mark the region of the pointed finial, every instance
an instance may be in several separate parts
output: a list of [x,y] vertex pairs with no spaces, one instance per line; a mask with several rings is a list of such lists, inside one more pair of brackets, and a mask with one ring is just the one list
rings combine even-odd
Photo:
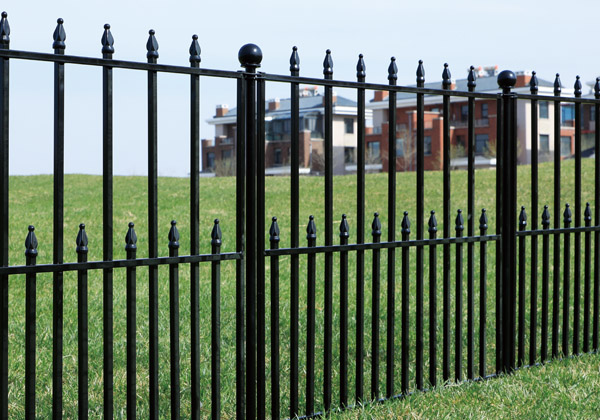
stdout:
[[292,49],[293,50],[291,55],[290,58],[290,72],[295,72],[295,73],[299,72],[299,66],[300,62],[298,52],[297,53],[298,48],[294,45]]
[[339,228],[340,232],[339,236],[341,237],[339,238],[348,238],[349,236],[349,227],[346,214],[342,214],[342,219]]
[[403,218],[401,224],[401,232],[403,235],[407,235],[410,234],[410,224],[411,224],[408,216],[408,212],[406,210],[403,214]]
[[323,62],[323,74],[326,76],[332,76],[333,74],[333,63],[331,55],[331,50],[327,49],[325,58]]
[[457,212],[457,216],[455,220],[455,228],[457,232],[462,232],[464,229],[464,220],[461,209],[458,209]]
[[201,50],[200,46],[198,42],[198,35],[194,34],[192,37],[192,41],[189,50],[190,57],[189,58],[190,63],[200,63],[201,61]]
[[470,92],[474,91],[476,86],[476,82],[475,67],[471,65],[469,70],[468,77],[468,81],[467,85]]
[[179,248],[180,244],[179,243],[180,236],[178,230],[176,226],[177,223],[176,220],[172,220],[171,223],[171,227],[168,236],[169,242],[168,247],[171,249],[175,249]]
[[532,71],[532,75],[529,83],[530,87],[530,93],[534,95],[538,93],[538,80],[535,71]]
[[129,222],[128,226],[129,228],[125,238],[126,245],[125,250],[136,250],[137,248],[136,244],[137,242],[137,236],[134,229],[134,224],[133,222]]
[[554,83],[554,95],[556,96],[560,96],[561,90],[561,86],[560,77],[559,73],[556,73],[556,77]]
[[152,29],[149,30],[149,35],[146,47],[147,49],[147,58],[150,59],[158,59],[159,55],[158,50],[159,46],[155,36],[155,31]]
[[9,23],[7,19],[7,12],[3,11],[1,15],[2,17],[0,21],[0,44],[4,45],[8,45],[10,42],[10,27]]
[[110,30],[111,26],[108,23],[104,25],[104,32],[101,40],[102,48],[102,53],[105,54],[113,54],[115,50],[114,49],[113,44],[114,46],[114,39]]
[[280,230],[277,221],[277,217],[272,217],[272,223],[269,232],[270,238],[270,242],[279,242],[280,240]]
[[82,223],[79,226],[79,231],[77,235],[76,242],[77,247],[76,248],[76,252],[79,253],[87,253],[88,251],[88,238],[85,229],[85,225],[86,224]]
[[600,99],[600,77],[597,77],[596,80],[596,84],[595,82],[594,89],[595,97],[596,99]]
[[574,86],[574,93],[575,97],[581,97],[582,93],[582,84],[580,80],[580,76],[578,75],[577,74],[576,79]]
[[549,227],[550,223],[551,216],[547,205],[544,205],[544,209],[542,215],[542,224],[544,228],[545,228]]
[[314,222],[314,216],[310,214],[309,218],[309,222],[306,229],[307,234],[306,238],[309,240],[314,239],[316,239],[316,235],[317,231],[316,226]]
[[587,223],[592,221],[592,214],[590,204],[588,201],[586,204],[586,207],[584,213],[584,222],[586,222]]
[[213,229],[211,233],[211,239],[212,237],[211,244],[213,246],[220,247],[221,245],[222,234],[219,223],[219,219],[215,219]]
[[435,211],[431,209],[430,216],[428,223],[429,229],[428,228],[429,233],[436,233],[437,231],[437,220],[435,216]]
[[357,78],[361,79],[366,77],[366,68],[365,63],[363,58],[363,54],[359,54],[359,57],[356,68],[357,72]]
[[425,80],[425,72],[423,64],[423,60],[419,60],[417,69],[416,73],[417,79],[416,77],[416,82],[418,87],[423,87]]
[[444,69],[442,75],[442,88],[448,90],[446,89],[450,89],[451,85],[451,73],[449,69],[448,63],[444,63]]
[[372,235],[375,236],[380,236],[382,227],[381,222],[378,216],[379,216],[377,212],[374,213],[374,218],[372,224]]
[[396,81],[398,77],[397,76],[398,70],[396,62],[396,58],[392,56],[390,60],[390,64],[388,68],[388,78],[389,82]]
[[53,35],[54,42],[52,47],[56,50],[64,50],[66,47],[65,40],[66,42],[66,33],[63,26],[64,20],[60,17],[57,21],[57,25]]
[[565,210],[563,214],[563,222],[566,224],[570,224],[572,220],[572,213],[570,207],[571,206],[567,203],[565,206]]
[[488,228],[488,222],[487,213],[485,208],[483,208],[482,211],[479,221],[480,224],[479,227],[482,232],[485,232]]
[[527,216],[524,205],[523,207],[522,205],[521,210],[519,217],[519,227],[523,229],[526,227],[527,223]]
[[29,225],[28,229],[28,233],[25,242],[26,251],[24,255],[33,257],[37,256],[38,252],[37,250],[38,244],[37,238],[34,232],[35,228],[33,225]]

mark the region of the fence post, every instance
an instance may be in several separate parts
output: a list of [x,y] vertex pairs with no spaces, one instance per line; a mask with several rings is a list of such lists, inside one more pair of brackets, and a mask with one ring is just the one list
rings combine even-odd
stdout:
[[515,368],[515,321],[516,299],[515,281],[516,271],[516,229],[517,225],[516,182],[517,149],[516,134],[516,95],[510,91],[516,84],[516,74],[508,69],[500,73],[497,78],[498,84],[502,89],[502,103],[503,107],[502,126],[502,136],[499,140],[501,150],[499,164],[500,190],[497,199],[501,200],[501,246],[502,252],[500,297],[501,301],[503,325],[502,330],[502,371],[509,372]]
[[256,196],[257,190],[257,168],[256,159],[257,155],[256,144],[257,137],[256,126],[256,71],[262,60],[262,51],[256,44],[246,44],[239,50],[238,57],[241,65],[246,71],[243,77],[246,88],[242,100],[245,105],[246,163],[246,219],[245,223],[246,241],[244,249],[246,265],[246,397],[246,419],[253,419],[256,415],[256,334],[256,269],[258,256],[256,251],[258,238],[256,226],[257,220]]

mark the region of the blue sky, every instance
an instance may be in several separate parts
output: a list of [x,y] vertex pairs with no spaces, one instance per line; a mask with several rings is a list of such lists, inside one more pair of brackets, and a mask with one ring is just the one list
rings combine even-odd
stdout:
[[[564,85],[571,87],[578,73],[586,83],[600,74],[600,57],[594,18],[600,11],[598,0],[550,1],[485,0],[457,1],[423,0],[416,2],[370,0],[323,1],[309,0],[298,2],[259,0],[251,2],[154,1],[39,1],[7,0],[0,7],[8,12],[11,29],[11,49],[51,52],[52,36],[58,16],[64,18],[67,35],[67,55],[100,56],[103,25],[110,22],[115,40],[115,59],[145,61],[145,47],[149,28],[155,29],[159,46],[159,63],[188,65],[188,50],[192,34],[198,34],[202,52],[202,68],[238,70],[237,52],[244,43],[253,42],[260,46],[264,55],[262,72],[288,74],[291,46],[298,45],[301,62],[301,76],[322,77],[322,63],[326,49],[332,49],[335,79],[354,80],[358,53],[364,53],[367,70],[367,81],[385,83],[390,56],[397,57],[400,84],[414,84],[418,59],[424,60],[427,81],[440,80],[444,62],[448,62],[455,78],[465,77],[469,65],[499,65],[501,70],[536,70],[541,78],[552,80],[558,71]],[[12,60],[11,65],[10,174],[52,173],[53,64]],[[99,68],[66,66],[66,89],[65,168],[68,173],[101,173],[101,72]],[[146,172],[146,75],[136,71],[114,70],[115,116],[114,134],[115,174],[143,176]],[[159,175],[186,176],[189,172],[189,80],[186,76],[159,74]],[[212,116],[217,104],[235,105],[235,82],[203,78],[201,82],[201,117],[204,122]],[[267,85],[267,97],[287,97],[288,87],[280,84]],[[215,130],[203,122],[200,137],[212,139]],[[353,92],[347,91],[338,94],[353,97]]]

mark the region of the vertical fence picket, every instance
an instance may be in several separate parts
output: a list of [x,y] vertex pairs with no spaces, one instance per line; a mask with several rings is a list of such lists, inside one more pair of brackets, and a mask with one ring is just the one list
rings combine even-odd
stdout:
[[[3,58],[0,62],[0,266],[7,267],[9,263],[9,68],[9,58]],[[0,398],[0,418],[8,419],[8,318],[9,314],[8,307],[8,288],[9,284],[8,275],[0,275]],[[2,12],[0,23],[0,49],[8,50],[10,43],[10,29],[6,12]]]
[[[221,303],[220,288],[220,260],[213,260],[211,264],[211,418],[215,420],[220,419],[221,409],[221,374],[220,370],[221,356],[221,351],[220,307]],[[211,252],[214,256],[220,254],[222,234],[219,224],[219,219],[215,219],[213,229],[211,233]]]
[[[53,208],[53,264],[63,264],[64,230],[64,99],[65,77],[64,63],[54,62],[54,129]],[[52,416],[54,420],[62,418],[63,379],[62,381],[63,364],[63,272],[54,272],[53,277],[53,343],[52,396]],[[53,45],[54,53],[58,55],[64,55],[66,35],[63,25],[63,19],[59,19],[53,36],[54,40]]]
[[[580,325],[581,271],[581,232],[577,231],[574,234],[574,267],[573,280],[574,284],[573,321],[573,354],[576,355],[580,354]],[[582,212],[581,193],[581,126],[582,122],[581,113],[581,102],[575,102],[575,135],[574,139],[575,145],[575,168],[574,179],[575,189],[574,193],[575,205],[575,223],[574,227],[578,228],[582,226],[581,219]],[[578,75],[574,87],[574,96],[581,99],[582,91],[582,84]]]
[[[539,140],[538,127],[538,103],[537,99],[532,99],[531,103],[531,204],[530,228],[533,232],[538,229],[538,145]],[[532,365],[536,362],[537,331],[538,291],[538,235],[531,235],[531,260],[530,279],[531,283],[530,298],[530,341],[529,364]],[[537,96],[538,90],[538,79],[534,70],[530,80],[530,93]]]
[[[316,255],[313,253],[307,255],[307,314],[306,369],[306,416],[314,415],[314,393],[315,371],[315,322],[316,300],[315,294],[316,284]],[[307,247],[312,247],[316,246],[317,231],[314,221],[314,217],[310,214],[308,224],[306,230]]]
[[[324,135],[325,187],[324,202],[325,224],[325,246],[333,245],[333,90],[332,86],[325,86],[324,109]],[[325,413],[331,409],[332,397],[332,372],[333,294],[333,255],[330,251],[325,253],[324,306],[325,317],[324,336],[324,407]],[[327,50],[323,65],[323,72],[325,80],[331,80],[333,76],[333,63],[330,50]]]
[[[424,130],[424,95],[421,93],[417,93],[417,157],[416,203],[417,211],[416,224],[417,222],[416,237],[417,240],[422,240],[424,236]],[[423,346],[424,348],[423,336],[423,246],[419,245],[416,249],[416,273],[415,277],[416,285],[416,387],[419,391],[423,389]],[[417,87],[424,87],[425,79],[425,72],[422,60],[419,60],[419,64],[416,72],[417,78]]]
[[[468,97],[468,145],[467,150],[468,154],[467,195],[467,236],[471,237],[474,235],[475,209],[475,97]],[[467,245],[467,379],[473,379],[474,375],[474,364],[473,360],[474,352],[474,248],[474,243],[470,241]],[[476,85],[476,78],[474,70],[474,66],[470,66],[467,84],[469,92],[474,92]]]
[[549,308],[549,251],[550,247],[549,242],[550,239],[548,231],[550,226],[550,221],[551,217],[547,205],[544,205],[544,209],[541,217],[542,219],[542,226],[544,231],[542,239],[542,303],[541,326],[541,346],[540,353],[541,361],[544,362],[548,359],[548,330]]
[[[379,388],[380,342],[380,328],[379,324],[380,316],[380,256],[381,252],[379,248],[373,248],[372,253],[372,307],[371,320],[372,324],[371,333],[372,356],[371,367],[371,400],[375,401],[379,399]],[[379,243],[381,236],[381,224],[377,211],[372,222],[372,239],[373,243]]]
[[[462,335],[463,311],[463,246],[462,242],[456,242],[456,288],[455,295],[456,303],[455,326],[455,379],[457,382],[462,381],[462,351],[463,339]],[[463,236],[464,226],[464,219],[462,215],[462,210],[458,208],[455,223],[456,238],[460,238]]]
[[[599,348],[600,324],[600,235],[600,231],[596,230],[594,234],[594,300],[593,304],[592,349],[597,352]],[[600,153],[595,154],[594,165],[594,201],[595,205],[594,212],[594,221],[596,226],[600,225]],[[593,105],[595,118],[594,124],[596,128],[594,135],[595,150],[600,150],[600,77],[598,77],[594,86],[594,96],[597,102]]]
[[[501,269],[502,257],[502,247],[500,243],[496,243],[496,261],[495,274],[496,278],[495,287],[495,339],[496,343],[495,347],[496,358],[495,369],[497,374],[502,371],[503,361],[503,318],[502,313],[503,309],[501,297],[502,289],[502,273]],[[502,212],[502,201],[501,197],[502,177],[503,166],[497,164],[496,171],[496,235],[501,234],[503,217]],[[498,94],[496,103],[497,111],[497,139],[503,139],[503,126],[502,122],[504,117],[504,105],[501,94]],[[497,147],[497,162],[501,164],[502,160],[503,147]]]
[[[271,398],[271,419],[278,420],[280,417],[280,352],[279,336],[280,332],[279,315],[279,256],[270,256],[270,276],[271,298]],[[276,217],[273,217],[271,226],[269,231],[270,241],[270,249],[278,249],[280,238],[280,232]]]
[[[179,334],[179,264],[169,264],[169,314],[170,336],[170,354],[171,410],[171,419],[179,420],[180,412],[180,357]],[[177,257],[179,252],[179,241],[180,237],[176,225],[176,221],[172,219],[170,230],[168,236],[169,242],[168,246],[169,250],[169,257]]]
[[[103,66],[102,72],[103,76],[102,89],[103,93],[102,114],[103,123],[102,158],[103,202],[102,206],[103,258],[107,262],[113,259],[113,68],[108,66]],[[113,268],[105,268],[103,272],[103,325],[104,393],[104,413],[107,420],[113,418]],[[101,41],[103,59],[112,59],[114,51],[114,39],[110,30],[110,25],[104,24],[104,31]]]
[[[556,359],[559,355],[559,313],[560,303],[559,299],[560,277],[560,234],[553,233],[553,240],[554,249],[553,254],[553,306],[552,329],[552,357]],[[560,143],[560,136],[561,128],[560,123],[561,119],[560,110],[560,101],[553,102],[554,110],[554,209],[554,229],[559,229],[561,226],[560,213],[561,203],[560,196],[561,190],[560,186],[561,168]],[[554,82],[554,96],[559,98],[561,91],[561,85],[558,72]]]
[[[480,242],[480,309],[479,354],[479,376],[482,378],[486,376],[486,347],[487,337],[486,333],[487,317],[486,309],[487,303],[487,241],[484,240]],[[488,223],[486,208],[482,209],[479,221],[480,236],[484,237],[487,235]]]
[[[584,238],[585,249],[584,253],[584,313],[583,336],[583,352],[588,353],[590,349],[589,345],[590,335],[590,313],[591,307],[590,303],[591,299],[591,232],[586,230]],[[591,226],[592,216],[590,205],[588,201],[585,208],[584,217],[585,227],[588,228]]]
[[257,239],[256,247],[258,260],[256,265],[257,281],[257,400],[257,418],[261,419],[266,417],[266,332],[265,273],[265,259],[264,255],[265,245],[265,152],[265,98],[265,80],[259,77],[257,81],[257,142],[256,146],[257,172],[257,197],[256,201],[257,215],[256,219]]
[[[409,309],[410,289],[409,291],[410,277],[410,268],[409,264],[410,248],[405,245],[402,249],[402,313],[401,318],[402,326],[401,339],[402,337],[401,348],[401,391],[404,395],[408,394],[409,384],[410,350]],[[408,217],[408,212],[405,211],[401,225],[402,242],[409,241],[410,237],[410,221]]]
[[[395,326],[395,248],[388,248],[387,273],[387,322],[386,333],[387,337],[386,346],[386,398],[390,398],[394,393],[394,350]],[[389,92],[388,129],[389,133],[388,158],[388,242],[394,242],[396,236],[395,232],[396,216],[396,100],[396,92],[391,90]],[[391,57],[391,62],[388,68],[388,80],[390,85],[393,86],[397,84],[397,74],[398,70],[395,61],[395,57]]]
[[[362,244],[365,240],[365,144],[365,133],[366,129],[365,106],[365,89],[357,88],[357,95],[357,189],[357,243]],[[364,250],[357,250],[356,261],[356,343],[356,382],[355,401],[358,405],[363,401],[364,375],[364,306],[365,302],[364,293]],[[366,75],[366,67],[361,53],[356,67],[357,73],[357,81],[364,84]]]
[[[442,112],[443,116],[443,236],[445,239],[450,237],[451,216],[450,211],[451,198],[450,191],[450,95],[443,95],[443,108]],[[450,269],[450,245],[445,243],[443,247],[443,370],[443,381],[448,381],[450,378]],[[451,87],[451,74],[447,63],[445,63],[442,75],[442,88],[448,92]]]
[[[147,97],[148,103],[148,186],[148,232],[149,258],[158,258],[158,194],[157,190],[158,162],[158,136],[157,71],[149,70],[148,75]],[[158,266],[150,264],[149,269],[149,373],[149,391],[150,419],[157,420],[159,415],[158,350],[159,343],[158,336]],[[158,43],[156,39],[154,30],[150,30],[147,45],[147,59],[149,64],[156,64],[159,56],[158,49]]]
[[[562,352],[564,357],[569,356],[569,338],[570,330],[569,323],[570,301],[570,279],[571,255],[570,244],[571,234],[567,231],[564,235],[563,285],[563,318],[562,341]],[[563,216],[564,228],[569,229],[572,221],[572,213],[569,205],[567,202]]]
[[[78,418],[84,420],[88,419],[88,405],[89,401],[88,392],[88,273],[87,269],[82,269],[77,271],[78,282],[77,284],[78,326]],[[84,223],[79,224],[79,231],[76,240],[77,245],[76,250],[78,263],[83,263],[87,262],[88,247],[88,240]]]
[[[291,226],[290,245],[293,249],[299,247],[299,205],[300,201],[299,194],[299,102],[300,95],[298,83],[291,83],[291,98],[290,102],[292,119],[291,142],[291,173],[290,179],[291,183],[290,200]],[[295,254],[291,256],[291,263],[290,280],[291,284],[290,337],[290,345],[291,351],[290,366],[290,417],[298,416],[298,401],[299,387],[298,383],[299,371],[298,364],[299,358],[298,354],[299,336],[299,256]],[[290,71],[292,76],[299,76],[299,66],[300,62],[297,47],[293,47],[293,51],[290,60]]]
[[[429,248],[429,353],[430,359],[429,364],[429,381],[432,387],[436,386],[437,382],[437,295],[437,252],[436,245],[432,244]],[[437,221],[435,215],[435,211],[431,209],[430,217],[428,223],[429,229],[429,239],[432,240],[436,239],[437,233]]]
[[[522,366],[524,364],[525,356],[525,282],[526,269],[525,264],[526,240],[525,236],[520,236],[518,243],[518,261],[519,259],[518,266],[518,353],[517,362],[518,366]],[[525,231],[527,224],[527,216],[524,205],[522,206],[519,216],[519,223],[518,227],[520,232]]]
[[[136,419],[137,392],[136,345],[136,267],[128,267],[126,271],[126,343],[127,349],[126,353],[127,377],[127,418]],[[125,239],[126,244],[125,249],[127,259],[135,259],[137,251],[137,236],[134,227],[134,223],[130,221],[129,226]]]
[[[190,255],[199,255],[199,197],[200,127],[200,84],[199,75],[193,73],[190,77]],[[198,420],[200,416],[200,405],[199,334],[199,263],[190,263],[190,308],[191,364],[191,420]],[[191,68],[199,68],[201,60],[201,51],[197,35],[193,35],[189,51],[190,56],[189,60]]]
[[[348,404],[348,251],[340,251],[340,406],[345,408]],[[349,231],[349,227],[345,213],[344,213],[339,228],[340,246],[348,245]]]
[[[36,416],[36,321],[36,272],[26,274],[26,306],[25,317],[26,332],[25,355],[25,416],[26,420],[34,420]],[[34,230],[34,226],[30,225],[28,229],[29,231],[25,243],[26,266],[35,266],[38,253],[37,247],[38,243]]]

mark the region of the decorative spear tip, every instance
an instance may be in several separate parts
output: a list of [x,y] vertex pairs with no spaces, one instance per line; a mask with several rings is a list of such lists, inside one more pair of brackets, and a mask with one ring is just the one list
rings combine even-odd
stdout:
[[290,72],[299,72],[299,62],[300,62],[298,53],[297,52],[298,49],[297,46],[293,46],[292,50],[293,50],[291,55],[290,58]]
[[104,26],[105,31],[104,32],[101,41],[102,47],[103,45],[102,52],[104,54],[113,54],[114,52],[114,39],[110,31],[110,24],[106,23]]
[[129,222],[128,225],[129,228],[134,228],[134,223],[133,222]]
[[3,11],[1,15],[2,17],[2,18],[6,19],[8,15],[6,11]]
[[38,253],[37,249],[38,245],[38,242],[36,236],[34,232],[35,228],[33,225],[29,225],[28,228],[28,233],[25,242],[26,252],[25,250],[25,255],[30,256],[36,256]]
[[431,232],[432,233],[437,231],[437,220],[435,216],[435,211],[433,210],[431,210],[430,215],[429,222],[428,220],[429,232]]
[[88,250],[87,246],[88,244],[88,239],[87,235],[85,231],[85,225],[86,224],[82,223],[79,226],[79,231],[76,238],[76,252],[81,253],[86,253]]
[[192,42],[189,49],[190,58],[189,59],[190,63],[200,63],[201,59],[200,54],[201,54],[201,50],[200,46],[198,42],[198,35],[194,34],[192,37]]
[[280,232],[277,221],[277,217],[272,217],[272,222],[271,226],[269,230],[270,240],[272,242],[278,242],[280,239],[279,234],[280,236]]
[[198,40],[198,36],[197,34],[193,34],[192,37],[193,40],[196,41]]
[[219,219],[215,219],[214,222],[214,226],[211,235],[212,240],[211,241],[211,245],[216,246],[220,246],[221,244],[222,233],[219,224]]
[[587,222],[591,222],[592,218],[592,214],[591,209],[589,202],[587,204],[586,202],[586,207],[584,213],[584,220]]
[[79,226],[80,230],[86,229],[85,228],[85,224],[83,223],[82,222]]
[[149,36],[146,47],[147,49],[147,58],[150,59],[155,59],[159,57],[158,48],[159,50],[159,45],[156,39],[155,35],[155,31],[151,28],[149,31]]
[[398,69],[396,63],[396,59],[395,57],[391,57],[390,66],[389,64],[388,71],[388,80],[393,81],[391,80],[396,80],[397,78]]
[[417,83],[421,83],[425,81],[425,71],[423,65],[423,60],[418,60],[418,65],[416,73],[417,79]]
[[340,237],[349,237],[349,226],[347,220],[346,214],[342,214],[342,220],[339,228],[340,232]]
[[54,42],[53,43],[53,49],[65,49],[66,45],[65,44],[66,37],[66,33],[63,26],[64,21],[62,18],[58,18],[60,19],[57,19],[57,26],[54,32],[53,37]]
[[580,80],[580,76],[578,75],[577,74],[576,79],[574,86],[574,93],[576,97],[580,97],[582,93],[582,84]]
[[376,213],[375,211],[374,216],[376,219],[379,215],[379,213],[377,212]]
[[106,23],[104,26],[105,31],[106,30],[110,30],[111,27],[110,24]]
[[273,216],[272,218],[272,222],[275,222],[273,223],[277,222],[277,217]]
[[309,222],[306,229],[307,234],[306,238],[309,239],[316,239],[316,226],[314,222],[314,218],[311,214],[309,217]]
[[410,221],[408,217],[408,212],[406,211],[404,211],[403,216],[404,214],[401,224],[402,229],[401,232],[403,234],[410,234],[410,225],[411,225]]
[[326,52],[326,54],[331,54],[331,50],[329,49],[327,49]]
[[155,30],[151,29],[149,31],[149,35],[154,36],[155,34]]
[[314,220],[314,216],[313,215],[309,215],[309,220],[312,220],[310,221]]
[[361,59],[364,57],[362,53],[360,53],[359,56],[360,60]]
[[35,228],[34,225],[29,225],[28,227],[28,231],[30,232],[34,232]]
[[61,18],[58,18],[57,20],[57,24],[62,25],[64,22],[65,21]]
[[298,49],[297,46],[293,46],[292,48],[295,53]]
[[333,74],[333,63],[331,55],[331,51],[332,50],[328,49],[326,51],[326,55],[323,64],[323,68],[324,66],[323,73],[324,75],[328,76]]

